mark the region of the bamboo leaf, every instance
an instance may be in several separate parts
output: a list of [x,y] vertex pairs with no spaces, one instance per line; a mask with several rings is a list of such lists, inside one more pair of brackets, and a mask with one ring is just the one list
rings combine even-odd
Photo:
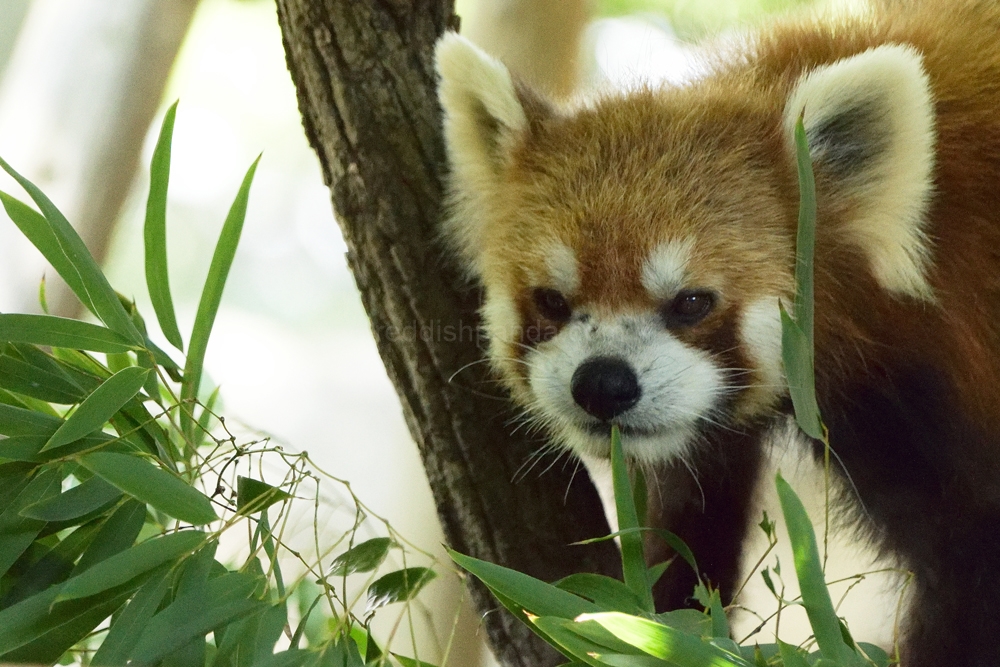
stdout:
[[59,241],[51,229],[44,216],[14,197],[0,190],[0,201],[8,215],[25,236],[41,253],[49,262],[87,309],[94,313],[94,306],[79,274],[60,247]]
[[508,598],[517,605],[537,616],[553,616],[566,619],[572,619],[581,614],[600,612],[600,607],[580,597],[522,573],[448,550],[449,554],[456,563],[479,579],[492,591]]
[[620,433],[618,427],[613,425],[611,435],[611,461],[613,482],[619,527],[621,534],[620,538],[622,557],[622,566],[625,583],[635,596],[643,610],[651,613],[655,611],[645,558],[641,531],[642,527],[639,523],[637,510],[634,501],[628,470],[622,449]]
[[177,559],[201,546],[206,538],[205,533],[195,530],[186,530],[153,538],[129,548],[94,565],[80,574],[68,580],[63,586],[57,597],[57,601],[70,600],[92,596],[123,584],[142,574],[150,571],[163,564]]
[[72,319],[47,315],[15,314],[0,314],[0,341],[17,342],[45,346],[84,350],[105,353],[123,353],[140,348],[123,336],[105,327]]
[[619,639],[655,657],[675,664],[679,667],[753,667],[745,659],[704,641],[700,638],[647,619],[614,612],[581,615],[576,622],[594,621]]
[[788,385],[797,424],[808,436],[820,440],[825,439],[825,432],[822,424],[815,391],[815,380],[811,345],[800,327],[788,314],[782,304],[780,313],[782,326],[782,356]]
[[[182,401],[193,401],[198,395],[208,343],[240,237],[245,218],[250,188],[260,157],[258,157],[249,168],[224,223],[205,282],[189,343],[181,394]],[[182,411],[182,427],[189,439],[193,437],[193,423],[190,410]]]
[[0,386],[7,390],[43,401],[65,405],[77,403],[83,398],[84,392],[66,379],[64,375],[50,372],[49,368],[40,368],[10,354],[0,352]]
[[371,539],[356,545],[334,559],[331,568],[331,576],[344,576],[358,572],[372,572],[385,560],[393,543],[389,537]]
[[90,545],[77,563],[70,576],[75,577],[95,565],[132,547],[139,536],[146,520],[146,505],[135,500],[128,500],[120,506],[106,519]]
[[169,473],[136,456],[106,452],[94,452],[80,457],[79,463],[126,493],[177,519],[197,525],[207,524],[218,518],[208,498],[198,490]]
[[31,544],[44,526],[43,522],[21,516],[20,512],[29,505],[51,498],[59,492],[61,476],[56,468],[47,468],[40,472],[24,484],[19,486],[17,494],[7,503],[0,507],[0,576],[4,575]]
[[121,370],[109,378],[90,394],[71,416],[60,426],[41,450],[44,451],[57,448],[75,441],[101,429],[127,402],[138,394],[147,380],[149,373],[147,369],[132,366]]
[[169,589],[170,582],[168,569],[164,568],[158,575],[153,575],[142,586],[119,616],[112,623],[107,635],[90,663],[94,667],[115,667],[126,664],[129,652],[139,638]]
[[530,618],[531,626],[545,639],[567,657],[593,667],[601,667],[603,663],[598,659],[601,653],[607,651],[607,647],[601,645],[581,636],[572,630],[573,622],[559,617],[543,617]]
[[[22,604],[32,602],[28,609],[19,609],[20,604],[0,612],[1,617],[8,611],[16,610],[21,616],[15,621],[15,633],[8,633],[0,618],[0,651],[7,644],[14,644],[13,650],[0,654],[0,662],[16,664],[20,663],[51,664],[56,662],[66,651],[85,637],[101,622],[122,606],[131,594],[132,589],[127,587],[85,600],[76,600],[51,607],[39,608],[38,601],[31,597]],[[58,591],[58,586],[49,591]]]
[[641,613],[642,609],[639,601],[632,590],[619,580],[610,577],[589,573],[579,573],[568,576],[554,583],[556,587],[592,601],[603,609],[633,614]]
[[21,516],[47,521],[65,521],[78,518],[113,502],[122,496],[121,491],[98,477],[94,477],[53,498],[47,499],[27,506],[20,512]]
[[242,573],[232,572],[209,580],[203,590],[198,593],[179,597],[166,608],[154,616],[145,629],[129,657],[138,664],[153,664],[169,653],[184,646],[193,639],[263,607],[267,604],[251,597],[258,585],[258,578]]
[[0,435],[13,436],[41,436],[50,437],[59,427],[63,423],[61,419],[27,409],[0,403]]
[[803,604],[822,655],[845,666],[862,664],[862,658],[843,641],[840,624],[826,585],[812,524],[800,500],[791,487],[778,472],[776,479],[776,485],[793,552],[796,573],[799,583]]
[[815,439],[825,440],[825,430],[822,424],[815,391],[813,319],[814,315],[814,258],[816,211],[815,183],[803,120],[799,118],[794,132],[800,193],[800,206],[797,236],[795,277],[796,291],[793,307],[794,318],[790,317],[782,304],[781,309],[782,333],[782,357],[797,424],[806,434]]
[[150,187],[147,202],[144,230],[146,282],[153,307],[163,334],[172,345],[179,350],[183,350],[183,343],[177,322],[169,284],[166,235],[166,209],[171,157],[171,142],[178,102],[174,102],[165,114],[150,166]]
[[413,598],[424,586],[436,577],[436,573],[431,569],[423,567],[412,567],[389,573],[379,578],[369,586],[367,591],[368,601],[366,608],[366,614],[392,603],[409,600]]
[[[134,326],[100,268],[82,240],[63,215],[40,189],[13,169],[7,162],[0,158],[0,166],[21,185],[37,205],[48,226],[49,232],[26,233],[33,242],[37,238],[44,238],[43,244],[37,247],[75,291],[81,289],[77,294],[88,308],[111,329],[129,340],[141,346],[144,338]],[[6,209],[8,195],[2,199]],[[29,221],[37,225],[37,217]],[[56,242],[55,248],[51,242],[53,236]]]
[[251,478],[239,476],[237,482],[237,510],[242,513],[257,513],[276,503],[292,498],[290,494],[278,488]]

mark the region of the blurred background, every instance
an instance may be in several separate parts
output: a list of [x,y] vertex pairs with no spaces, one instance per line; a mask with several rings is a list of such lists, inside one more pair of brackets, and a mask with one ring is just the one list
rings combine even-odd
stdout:
[[[0,155],[44,190],[71,220],[106,268],[112,284],[152,318],[143,278],[142,227],[151,151],[165,107],[180,98],[174,137],[167,231],[172,285],[182,330],[189,330],[217,235],[246,167],[263,150],[244,231],[205,363],[209,373],[222,389],[222,413],[297,450],[307,450],[326,471],[350,481],[357,495],[420,547],[441,555],[442,537],[420,460],[407,432],[393,388],[386,377],[344,257],[345,250],[316,159],[303,134],[273,6],[269,0],[0,0]],[[459,0],[463,32],[549,94],[566,98],[607,88],[679,81],[698,74],[690,55],[690,43],[713,38],[803,2],[789,0]],[[46,276],[50,311],[78,316],[78,305],[38,254],[0,210],[0,312],[38,312],[39,283]],[[456,579],[441,577],[420,596],[428,611],[416,624],[422,659],[435,660],[462,609],[449,665],[492,665]],[[873,594],[892,594],[892,583],[872,577],[867,590],[853,593],[844,606],[856,635],[870,641],[887,641],[891,626],[862,618]],[[767,614],[775,605],[756,577],[750,595]],[[871,568],[868,556],[856,556],[836,572],[853,573]],[[4,174],[0,188],[23,198],[21,191]],[[739,626],[749,632],[757,620],[744,613]],[[789,453],[783,469],[800,466]]]

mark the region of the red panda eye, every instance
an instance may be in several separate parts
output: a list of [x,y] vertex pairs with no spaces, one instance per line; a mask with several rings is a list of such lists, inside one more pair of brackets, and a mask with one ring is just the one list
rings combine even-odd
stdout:
[[698,323],[710,313],[715,304],[715,296],[712,292],[704,290],[683,290],[661,310],[661,315],[667,328],[690,326]]
[[541,316],[552,321],[561,322],[569,320],[572,313],[571,309],[566,299],[559,291],[548,288],[536,288],[533,293],[533,300]]

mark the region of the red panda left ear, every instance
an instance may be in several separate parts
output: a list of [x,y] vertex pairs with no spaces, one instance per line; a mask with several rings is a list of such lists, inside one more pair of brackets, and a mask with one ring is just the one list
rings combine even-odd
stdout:
[[821,198],[850,201],[855,212],[843,232],[869,258],[874,275],[885,289],[923,299],[933,298],[925,273],[931,251],[923,228],[932,187],[935,132],[931,89],[919,52],[908,46],[892,44],[881,46],[813,70],[802,76],[789,96],[784,113],[786,133],[792,143],[794,125],[802,114]]

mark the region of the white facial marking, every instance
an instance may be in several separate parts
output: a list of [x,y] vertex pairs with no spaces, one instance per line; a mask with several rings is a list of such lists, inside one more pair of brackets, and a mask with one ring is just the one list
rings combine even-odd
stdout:
[[545,250],[545,261],[552,287],[565,295],[573,295],[579,288],[579,270],[578,261],[572,249],[562,243],[554,242]]
[[577,321],[569,324],[553,339],[538,346],[526,359],[530,366],[529,381],[535,401],[535,408],[542,420],[555,427],[567,445],[580,453],[592,456],[607,456],[610,430],[576,403],[572,395],[572,378],[578,366],[595,357],[611,357],[625,360],[636,374],[641,394],[635,405],[614,419],[623,430],[623,445],[628,456],[644,462],[670,461],[685,455],[695,440],[699,423],[712,417],[712,412],[726,389],[722,372],[707,353],[684,344],[662,328],[655,314],[621,316],[599,320]]
[[648,293],[656,298],[665,299],[674,295],[684,284],[686,276],[686,269],[691,256],[693,243],[689,239],[665,241],[654,249],[643,266],[642,283]]
[[[519,339],[520,319],[514,298],[506,290],[491,288],[481,312],[484,326],[497,343],[507,343],[513,339]],[[495,347],[491,345],[491,352]]]
[[756,384],[750,391],[749,402],[753,408],[763,403],[769,403],[784,391],[785,383],[782,362],[782,333],[778,297],[765,297],[752,302],[743,311],[740,324],[740,337],[757,373],[752,381]]

